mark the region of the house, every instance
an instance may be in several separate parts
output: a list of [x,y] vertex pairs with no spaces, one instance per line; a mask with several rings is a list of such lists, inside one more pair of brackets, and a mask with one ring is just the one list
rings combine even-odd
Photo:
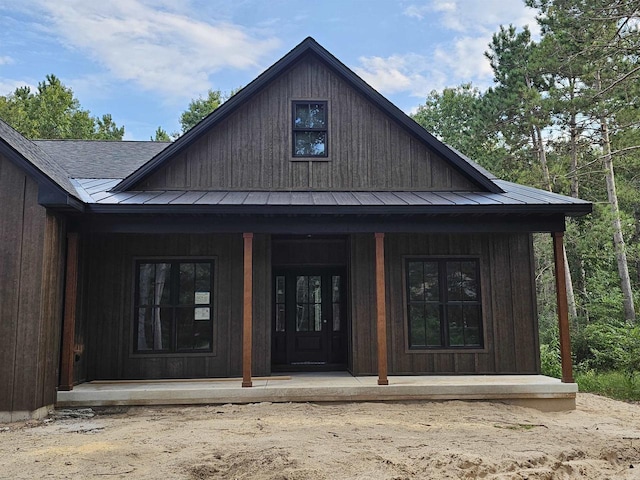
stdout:
[[[495,375],[540,373],[532,237],[532,232],[550,232],[554,238],[556,259],[561,258],[565,217],[589,214],[591,203],[503,181],[429,134],[309,37],[174,143],[135,142],[29,141],[0,121],[0,410],[6,419],[38,415],[56,402],[56,393],[87,381],[241,377],[244,388],[252,386],[252,378],[284,371],[344,370],[358,376],[377,375],[380,386],[388,383],[388,375]],[[563,350],[563,381],[572,383],[563,263],[556,261],[558,304]]]

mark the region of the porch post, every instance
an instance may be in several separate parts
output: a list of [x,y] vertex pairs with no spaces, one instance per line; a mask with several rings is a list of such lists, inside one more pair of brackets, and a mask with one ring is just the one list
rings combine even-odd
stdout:
[[72,232],[67,234],[66,271],[64,291],[64,310],[62,340],[61,355],[60,378],[59,390],[65,391],[69,391],[73,389],[73,377],[75,334],[75,327],[77,308],[77,290],[78,268],[78,233]]
[[554,255],[557,307],[559,327],[559,336],[562,371],[562,382],[567,383],[573,383],[571,351],[568,312],[568,303],[567,299],[565,269],[563,252],[564,248],[563,243],[564,232],[552,232]]
[[387,370],[388,370],[387,361],[387,342],[386,319],[385,271],[384,256],[384,233],[375,233],[376,255],[376,292],[377,326],[378,375],[378,385],[388,385]]
[[252,351],[252,290],[253,286],[252,275],[252,261],[253,233],[243,233],[244,245],[244,274],[243,287],[244,291],[243,298],[243,339],[242,352],[243,372],[242,387],[252,387],[251,373]]

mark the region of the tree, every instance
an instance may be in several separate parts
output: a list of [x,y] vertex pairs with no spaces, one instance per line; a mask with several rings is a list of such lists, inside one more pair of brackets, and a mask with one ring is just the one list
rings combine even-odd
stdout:
[[118,127],[108,113],[100,117],[92,117],[89,111],[81,108],[79,101],[75,98],[72,90],[64,85],[54,74],[46,76],[45,81],[39,83],[36,92],[32,92],[29,87],[19,87],[12,93],[6,96],[0,96],[0,117],[18,131],[27,137],[33,139],[88,139],[121,140],[124,134],[124,127]]
[[619,150],[614,149],[615,136],[625,130],[638,128],[638,117],[630,123],[621,120],[629,110],[629,104],[638,102],[637,85],[640,74],[638,55],[640,48],[640,38],[638,26],[639,6],[637,1],[616,0],[527,0],[528,5],[540,10],[539,22],[545,37],[560,39],[554,43],[564,63],[570,64],[579,84],[585,87],[581,93],[585,102],[581,113],[589,120],[602,163],[607,195],[612,217],[613,238],[621,287],[624,299],[624,314],[627,321],[635,322],[635,308],[627,258],[627,249],[622,226],[614,166],[614,159],[636,149],[640,149],[640,144],[626,146]]
[[443,141],[494,172],[503,176],[509,173],[502,161],[507,155],[496,132],[489,128],[484,113],[484,98],[478,89],[468,83],[452,88],[446,88],[441,92],[431,91],[424,105],[420,105],[412,118],[431,133]]
[[232,96],[236,94],[242,87],[239,87],[228,93],[224,93],[219,90],[208,90],[207,96],[204,98],[200,96],[196,99],[192,99],[187,109],[181,114],[180,119],[182,134],[189,130],[211,113]]
[[162,127],[158,126],[154,136],[150,138],[151,141],[162,142],[167,142],[172,141],[171,137],[170,136]]

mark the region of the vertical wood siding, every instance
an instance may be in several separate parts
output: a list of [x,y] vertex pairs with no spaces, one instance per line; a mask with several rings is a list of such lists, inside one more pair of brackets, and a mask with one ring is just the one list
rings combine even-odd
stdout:
[[0,203],[3,212],[0,218],[0,411],[32,411],[46,405],[54,404],[58,371],[59,342],[62,314],[62,287],[65,229],[63,220],[50,214],[37,203],[38,185],[21,170],[0,156]]
[[[389,374],[483,374],[536,373],[540,371],[537,315],[535,307],[531,237],[527,234],[430,235],[386,234],[385,239],[385,254],[387,281],[387,303],[389,366]],[[403,257],[423,255],[453,256],[468,255],[480,258],[481,274],[481,288],[485,347],[483,352],[429,352],[406,351],[407,330],[406,326]],[[353,236],[351,246],[351,291],[353,335],[353,373],[358,374],[376,374],[374,309],[372,305],[374,276],[373,267],[373,234]]]
[[[88,343],[87,379],[195,378],[200,377],[232,377],[241,375],[242,267],[242,235],[115,235],[89,235],[84,240],[92,246],[85,256],[87,264],[81,283],[85,296],[83,310],[87,327],[87,338],[82,341]],[[132,346],[134,272],[135,258],[164,258],[215,257],[214,296],[214,350],[211,354],[132,355]],[[254,375],[264,375],[270,372],[270,342],[271,310],[268,305],[271,280],[270,265],[270,244],[267,236],[257,234],[254,238],[254,314],[253,349]]]
[[[319,61],[311,57],[298,63],[187,149],[166,164],[141,185],[141,189],[181,189],[348,190],[478,190],[475,186],[424,145],[421,141],[407,132]],[[298,99],[327,100],[329,116],[328,135],[328,158],[314,161],[292,161],[291,130],[291,101]]]

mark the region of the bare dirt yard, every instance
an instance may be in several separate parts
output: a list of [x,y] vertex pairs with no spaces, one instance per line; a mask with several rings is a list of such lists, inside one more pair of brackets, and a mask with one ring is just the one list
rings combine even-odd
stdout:
[[45,421],[0,425],[0,479],[73,479],[96,478],[171,479],[398,479],[457,478],[516,479],[640,479],[640,405],[629,404],[587,394],[579,394],[577,411],[550,413],[498,403],[452,401],[442,402],[318,404],[277,404],[221,405],[182,407],[132,407],[101,410],[63,410]]

